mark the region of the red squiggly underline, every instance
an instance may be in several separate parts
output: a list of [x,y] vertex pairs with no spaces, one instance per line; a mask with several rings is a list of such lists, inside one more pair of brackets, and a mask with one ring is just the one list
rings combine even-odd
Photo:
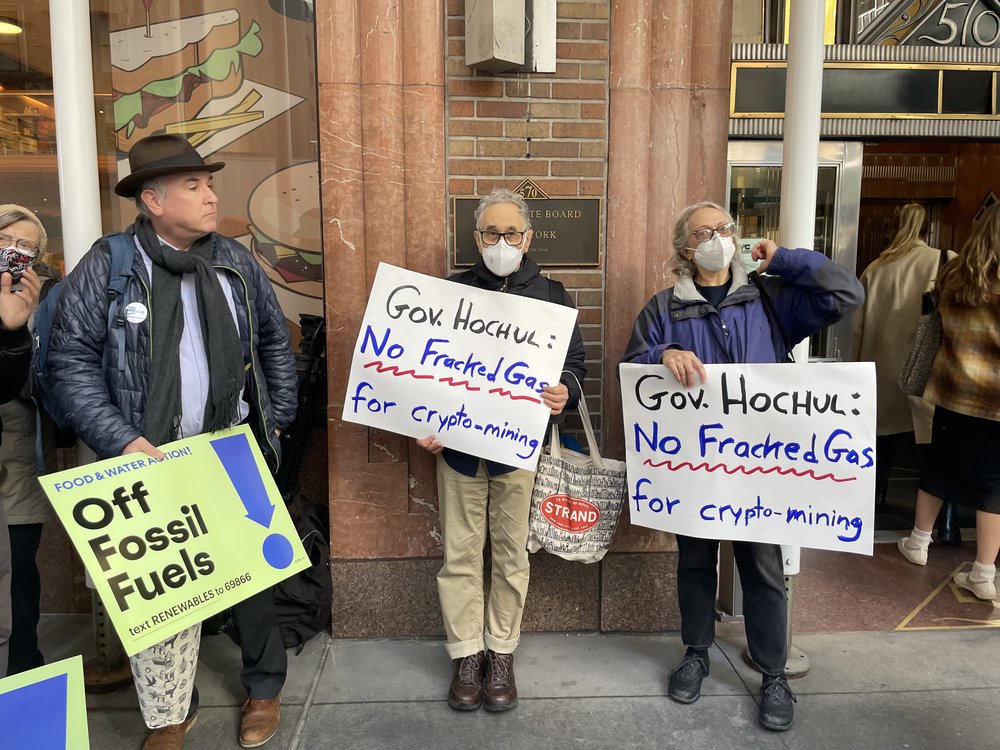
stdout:
[[515,396],[509,391],[502,388],[494,388],[487,392],[490,394],[498,394],[507,397],[513,401],[526,400],[535,403],[541,403],[541,399],[535,397],[520,395],[522,396]]
[[[401,370],[395,365],[386,365],[379,359],[363,365],[365,369],[375,367],[379,373],[389,373],[396,377],[409,376],[419,380],[436,378],[432,375],[417,375],[415,369]],[[497,394],[508,398],[513,401],[524,400],[541,404],[541,399],[535,397],[522,395],[513,395],[511,391],[501,388],[494,388],[487,392],[491,394]],[[472,386],[469,381],[457,381],[451,376],[437,378],[438,381],[453,387],[463,387],[469,391],[476,392],[481,391],[480,387]]]
[[655,464],[651,459],[647,459],[642,463],[653,468],[665,467],[671,471],[675,471],[686,468],[696,471],[702,470],[710,473],[720,469],[730,475],[737,473],[742,473],[746,475],[751,475],[756,473],[767,474],[776,472],[782,475],[791,474],[798,477],[809,477],[816,481],[829,480],[839,483],[856,481],[857,477],[838,478],[832,473],[817,475],[812,469],[802,470],[797,470],[793,468],[784,468],[776,466],[767,468],[759,467],[747,467],[740,465],[731,468],[722,462],[711,466],[706,462],[696,465],[689,461],[684,461],[675,465],[668,459]]
[[477,392],[481,390],[481,387],[472,386],[469,381],[456,381],[451,377],[441,377],[438,381],[454,387],[465,387],[467,391]]
[[394,365],[385,365],[379,360],[374,361],[364,365],[365,368],[376,367],[379,373],[383,373],[388,372],[397,377],[401,377],[407,375],[417,379],[433,379],[434,375],[417,375],[414,369],[404,370],[399,370],[398,366]]

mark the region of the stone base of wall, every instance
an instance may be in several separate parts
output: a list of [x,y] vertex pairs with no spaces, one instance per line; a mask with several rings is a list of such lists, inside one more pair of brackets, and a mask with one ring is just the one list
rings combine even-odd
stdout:
[[[676,552],[658,553],[612,553],[599,563],[587,565],[565,561],[543,552],[531,555],[531,582],[522,627],[525,632],[596,631],[664,632],[680,630],[676,591]],[[370,561],[333,561],[332,568],[334,590],[333,613],[333,634],[337,637],[394,637],[443,635],[435,578],[442,562],[438,558]]]

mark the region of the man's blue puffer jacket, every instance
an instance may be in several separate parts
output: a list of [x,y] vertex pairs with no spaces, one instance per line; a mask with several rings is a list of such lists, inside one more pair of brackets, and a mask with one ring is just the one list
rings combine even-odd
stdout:
[[[138,323],[126,322],[125,367],[120,371],[113,337],[108,337],[107,290],[111,253],[105,241],[99,239],[65,280],[66,285],[53,321],[47,366],[51,371],[53,387],[67,422],[82,440],[102,458],[120,455],[123,449],[142,434],[143,417],[149,393],[151,349],[150,315]],[[213,264],[231,284],[243,354],[248,367],[245,394],[251,405],[249,422],[273,470],[277,466],[279,454],[275,429],[285,429],[294,418],[297,402],[297,376],[286,323],[268,278],[246,249],[231,238],[213,233]],[[119,310],[136,301],[151,311],[150,283],[141,254],[136,250],[131,277]],[[134,229],[130,226],[126,232],[134,243]]]

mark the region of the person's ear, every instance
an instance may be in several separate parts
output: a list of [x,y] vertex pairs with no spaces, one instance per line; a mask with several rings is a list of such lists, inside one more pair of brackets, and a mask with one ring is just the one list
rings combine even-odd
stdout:
[[522,248],[521,246],[522,255],[526,254],[530,246],[533,235],[533,229],[527,229],[522,240]]
[[163,209],[159,199],[155,191],[151,189],[147,189],[140,193],[140,197],[150,214],[158,217],[163,214]]

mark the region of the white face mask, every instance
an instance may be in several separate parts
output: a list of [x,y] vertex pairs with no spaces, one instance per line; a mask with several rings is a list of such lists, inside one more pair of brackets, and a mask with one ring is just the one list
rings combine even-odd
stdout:
[[522,253],[520,248],[509,245],[502,236],[495,245],[485,247],[482,252],[486,267],[497,276],[506,277],[518,269],[521,263]]
[[694,262],[706,270],[712,272],[721,271],[729,266],[735,253],[735,244],[732,237],[725,237],[715,234],[711,239],[698,244],[694,254]]

